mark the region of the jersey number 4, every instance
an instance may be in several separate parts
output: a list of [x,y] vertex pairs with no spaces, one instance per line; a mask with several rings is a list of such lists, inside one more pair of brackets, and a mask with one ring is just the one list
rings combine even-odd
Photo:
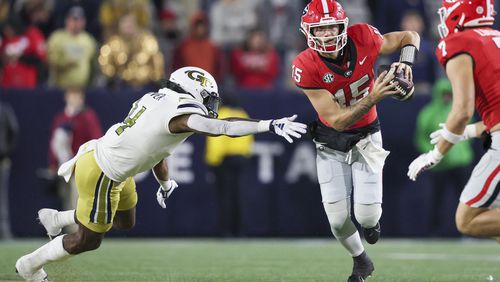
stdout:
[[138,103],[139,101],[134,102],[134,103],[132,108],[123,122],[122,121],[123,124],[115,130],[115,131],[117,135],[121,135],[124,131],[127,128],[131,127],[135,124],[137,120],[142,114],[146,109],[146,107],[142,106],[139,110]]

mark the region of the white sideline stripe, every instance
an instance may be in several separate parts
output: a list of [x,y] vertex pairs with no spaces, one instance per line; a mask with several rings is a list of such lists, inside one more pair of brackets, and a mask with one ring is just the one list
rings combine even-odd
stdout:
[[431,253],[390,253],[386,255],[389,259],[404,260],[444,260],[467,261],[500,261],[500,256],[490,255],[477,255],[455,254]]

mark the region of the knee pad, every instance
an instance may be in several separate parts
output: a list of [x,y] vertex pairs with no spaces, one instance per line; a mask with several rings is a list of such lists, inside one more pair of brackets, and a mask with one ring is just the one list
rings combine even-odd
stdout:
[[347,201],[350,199],[343,199],[345,200],[338,201],[334,203],[323,203],[325,211],[327,215],[331,228],[332,232],[337,239],[347,238],[357,231],[357,230],[350,218],[350,203]]
[[354,211],[355,217],[359,224],[364,228],[370,228],[375,226],[381,217],[382,213],[381,203],[371,204],[357,204],[357,202],[354,206]]

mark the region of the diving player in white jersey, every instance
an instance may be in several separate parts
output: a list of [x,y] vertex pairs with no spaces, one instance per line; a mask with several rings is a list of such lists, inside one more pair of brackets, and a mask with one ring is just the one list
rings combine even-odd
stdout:
[[[103,137],[88,142],[81,146],[75,157],[60,167],[58,173],[68,181],[73,173],[77,184],[79,196],[76,210],[64,211],[60,212],[52,209],[41,209],[38,213],[40,221],[47,231],[48,235],[57,237],[33,252],[22,257],[16,263],[16,269],[20,276],[29,281],[49,281],[42,267],[51,262],[58,261],[83,252],[97,249],[100,245],[105,233],[113,227],[117,229],[131,229],[135,223],[135,209],[137,197],[133,175],[151,169],[160,184],[157,194],[158,203],[165,209],[165,200],[177,186],[174,180],[169,180],[166,159],[176,146],[194,133],[213,136],[224,135],[235,137],[264,132],[272,132],[284,138],[289,142],[293,142],[291,136],[299,139],[306,130],[306,125],[294,121],[295,116],[273,120],[255,120],[236,118],[220,120],[216,119],[220,99],[216,82],[210,74],[202,69],[194,67],[184,67],[172,73],[166,87],[161,89],[156,93],[148,93],[134,103],[128,115],[123,122],[111,126]],[[78,229],[76,233],[57,236],[63,226],[78,223]]]

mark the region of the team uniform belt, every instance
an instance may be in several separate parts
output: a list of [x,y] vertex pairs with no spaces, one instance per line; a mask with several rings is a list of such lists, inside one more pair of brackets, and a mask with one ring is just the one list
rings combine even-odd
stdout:
[[349,130],[343,131],[338,131],[325,125],[319,120],[314,121],[308,125],[308,129],[311,136],[314,142],[325,146],[331,149],[339,151],[346,152],[350,151],[360,140],[366,137],[370,134],[380,131],[380,123],[378,119],[377,119],[370,124],[366,126]]

